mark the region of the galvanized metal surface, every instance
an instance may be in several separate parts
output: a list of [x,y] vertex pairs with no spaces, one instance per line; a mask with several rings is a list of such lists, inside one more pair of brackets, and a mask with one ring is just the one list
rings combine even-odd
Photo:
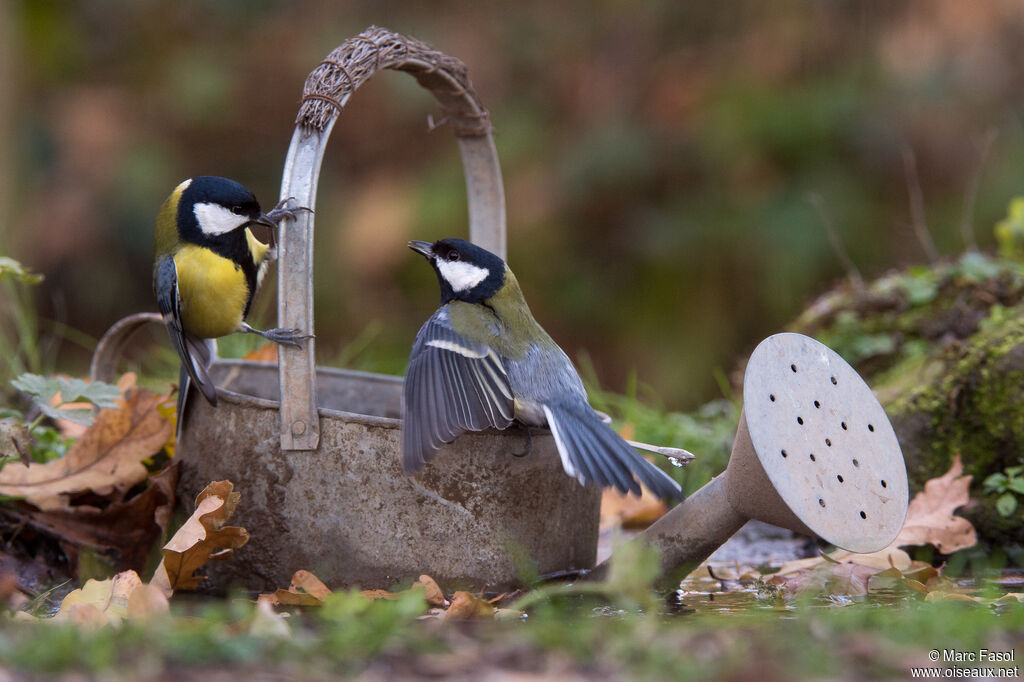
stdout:
[[817,341],[798,334],[778,334],[763,341],[751,356],[744,379],[744,409],[746,422],[758,459],[773,487],[788,507],[813,533],[834,545],[855,552],[872,552],[887,546],[903,527],[908,501],[908,484],[903,457],[895,434],[884,411],[867,384],[838,354]]
[[117,375],[117,364],[133,335],[144,326],[153,323],[163,325],[162,316],[158,313],[137,313],[121,319],[108,329],[98,343],[90,364],[90,380],[110,382],[114,381]]
[[[668,588],[714,552],[750,518],[819,537],[839,547],[857,552],[871,552],[884,548],[895,539],[906,517],[908,490],[904,460],[888,418],[868,386],[850,366],[832,350],[807,336],[787,333],[770,336],[757,347],[748,362],[744,384],[744,406],[727,469],[634,539],[659,548],[662,558],[662,586]],[[593,579],[607,575],[607,560],[590,573]]]
[[186,502],[211,480],[231,479],[243,496],[232,523],[246,527],[253,538],[228,561],[209,564],[212,588],[222,590],[233,584],[250,589],[270,589],[286,585],[295,569],[310,569],[330,586],[388,587],[427,572],[446,588],[491,586],[500,590],[519,582],[514,557],[530,557],[541,572],[591,567],[595,561],[601,491],[582,487],[564,473],[550,434],[534,434],[531,453],[520,457],[526,438],[517,430],[468,434],[442,449],[423,473],[409,478],[402,474],[398,455],[401,379],[341,370],[319,369],[321,441],[318,451],[281,453],[277,447],[278,409],[275,365],[222,360],[213,366],[220,404],[215,410],[201,401],[190,401],[188,428],[179,443],[182,497]]

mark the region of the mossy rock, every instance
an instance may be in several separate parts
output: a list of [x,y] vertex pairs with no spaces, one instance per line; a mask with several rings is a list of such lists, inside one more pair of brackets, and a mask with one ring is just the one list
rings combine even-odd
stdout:
[[1024,544],[1024,503],[1010,517],[1004,517],[994,508],[996,496],[984,492],[982,482],[987,476],[1024,462],[1024,268],[1020,263],[971,253],[956,261],[929,268],[917,267],[889,274],[857,291],[846,285],[819,298],[790,328],[815,337],[841,353],[871,384],[890,417],[904,452],[912,494],[922,489],[926,481],[947,472],[955,455],[961,454],[966,473],[973,475],[971,495],[977,502],[960,512],[974,523],[982,540],[994,545]]

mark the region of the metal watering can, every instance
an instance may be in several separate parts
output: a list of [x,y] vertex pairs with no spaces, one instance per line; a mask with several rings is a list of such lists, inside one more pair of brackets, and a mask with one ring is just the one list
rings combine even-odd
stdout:
[[[582,487],[565,475],[550,432],[534,436],[529,454],[521,457],[526,437],[517,429],[466,434],[441,450],[422,474],[403,476],[399,455],[402,377],[315,366],[313,338],[301,348],[278,347],[279,364],[215,359],[209,373],[218,386],[218,408],[200,399],[189,400],[177,453],[182,466],[178,494],[186,507],[210,480],[230,479],[243,496],[231,524],[247,527],[252,540],[229,561],[208,564],[211,588],[220,590],[235,585],[254,590],[286,586],[295,570],[308,569],[328,584],[384,588],[428,573],[444,585],[503,588],[519,582],[519,557],[531,559],[540,573],[589,568],[595,563],[601,491]],[[309,75],[283,175],[281,194],[314,209],[320,166],[330,132],[351,94],[374,73],[384,69],[404,71],[435,96],[457,140],[465,170],[471,241],[505,257],[505,206],[500,170],[487,113],[474,93],[463,63],[418,41],[373,26],[335,49]],[[313,331],[313,215],[302,211],[294,222],[286,220],[279,230],[278,326]],[[110,376],[129,334],[154,316],[127,318],[110,329],[94,356],[94,377]]]

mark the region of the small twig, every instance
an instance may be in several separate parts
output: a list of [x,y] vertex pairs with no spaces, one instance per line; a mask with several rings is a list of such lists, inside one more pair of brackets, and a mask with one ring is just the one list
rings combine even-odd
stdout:
[[720,583],[720,591],[725,592],[727,591],[726,582],[727,582],[725,578],[717,576],[714,571],[711,565],[707,563],[706,567],[710,577]]
[[908,187],[912,225],[916,236],[924,249],[926,256],[932,264],[939,260],[938,252],[925,221],[923,195],[914,154],[910,146],[905,146],[903,150],[904,165]]
[[810,193],[807,200],[817,211],[832,247],[859,297],[865,290],[865,284],[860,272],[846,251],[839,235],[826,210],[824,199],[818,193]]
[[965,191],[963,210],[960,227],[961,235],[966,249],[970,251],[977,251],[978,247],[975,238],[973,226],[973,215],[982,174],[998,132],[995,128],[990,128],[982,138],[976,166],[968,181]]
[[634,448],[661,455],[672,460],[675,466],[681,466],[695,459],[695,455],[684,449],[664,446],[657,446],[630,440],[625,441]]

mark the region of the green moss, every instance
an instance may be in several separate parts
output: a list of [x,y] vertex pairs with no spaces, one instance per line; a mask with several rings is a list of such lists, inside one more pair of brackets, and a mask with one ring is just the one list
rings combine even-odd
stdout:
[[925,481],[947,470],[954,456],[961,453],[966,473],[975,476],[975,488],[980,489],[980,482],[989,474],[1016,463],[1024,448],[1024,311],[1017,309],[1017,314],[998,327],[981,331],[966,341],[940,352],[937,363],[933,363],[928,381],[921,381],[919,375],[900,378],[908,389],[894,394],[887,402],[886,407],[901,437],[913,490],[920,489]]
[[983,492],[981,482],[989,475],[1024,461],[1024,279],[1020,263],[968,252],[956,261],[890,273],[857,292],[846,286],[819,298],[794,324],[792,329],[815,337],[836,350],[856,368],[873,387],[892,420],[905,456],[912,493],[922,489],[926,481],[947,472],[955,455],[961,455],[966,473],[973,475],[972,498],[979,501],[963,513],[974,521],[982,540],[995,545],[1024,542],[1021,519],[1001,516],[994,508],[994,497]]

